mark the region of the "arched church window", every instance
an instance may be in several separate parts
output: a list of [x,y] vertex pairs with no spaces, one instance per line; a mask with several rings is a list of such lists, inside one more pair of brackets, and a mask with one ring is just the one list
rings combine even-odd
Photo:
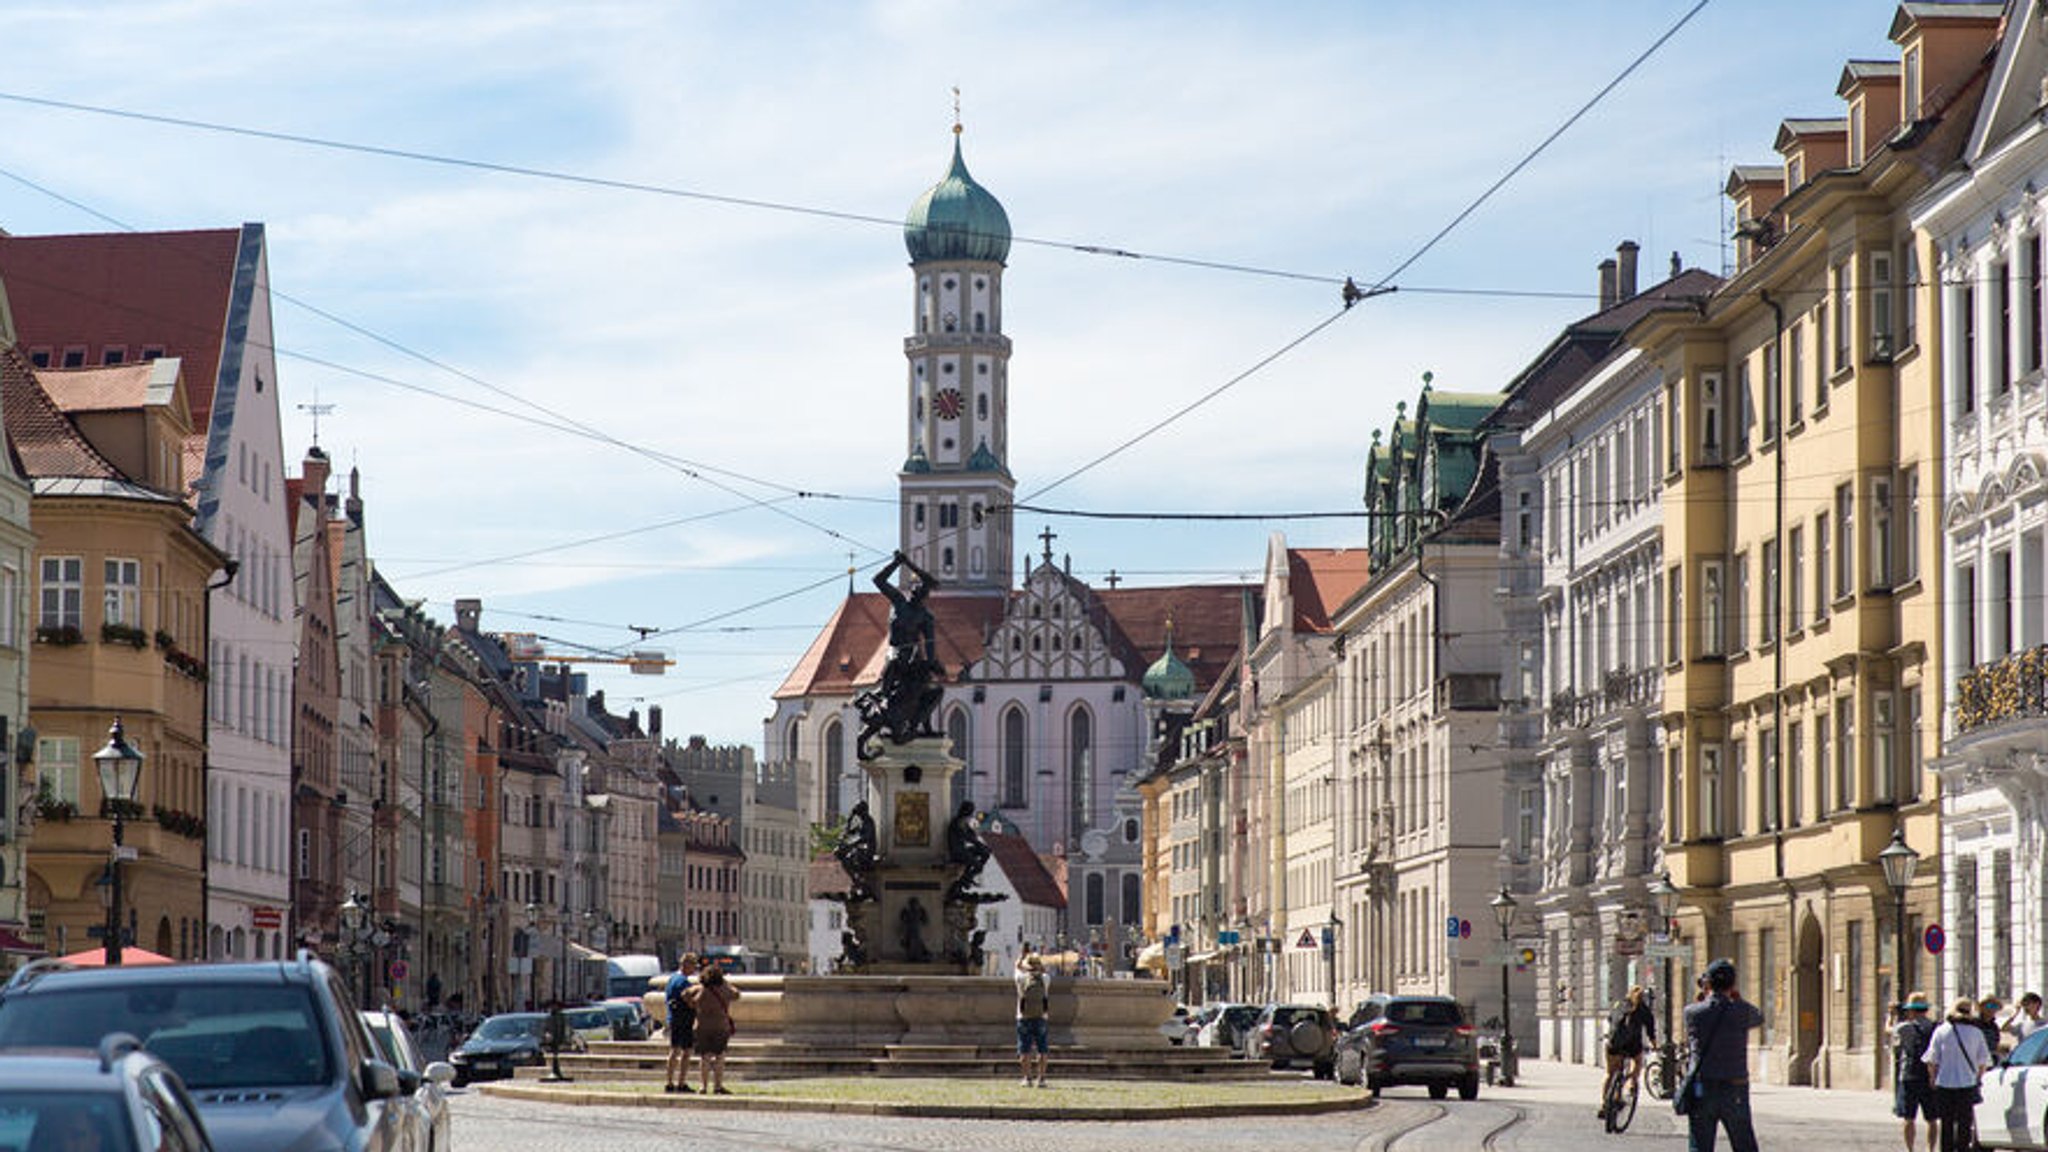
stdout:
[[1043,652],[1042,636],[1034,635],[1031,641],[1031,649],[1034,654]]
[[1099,925],[1103,922],[1104,906],[1104,876],[1098,872],[1088,874],[1085,884],[1085,922],[1092,926]]
[[1056,653],[1063,651],[1063,637],[1059,634],[1055,633],[1052,637],[1052,650]]
[[1012,653],[1017,653],[1021,652],[1022,644],[1021,636],[1014,633],[1012,633],[1010,646]]
[[1121,877],[1121,920],[1126,923],[1136,924],[1142,922],[1141,896],[1142,892],[1140,876],[1135,872],[1125,872]]
[[1094,824],[1094,790],[1093,719],[1090,711],[1083,705],[1075,709],[1069,716],[1067,728],[1067,762],[1070,791],[1070,840],[1076,840]]
[[988,399],[986,394],[979,394],[976,398],[977,418],[985,420],[988,416]]
[[1077,630],[1073,636],[1071,647],[1076,651],[1084,650],[1087,646],[1086,632],[1083,630]]
[[835,718],[826,724],[822,737],[823,780],[826,792],[825,807],[828,821],[836,821],[841,815],[841,777],[844,771],[843,727]]
[[975,333],[981,333],[986,331],[986,313],[979,311],[975,311],[973,320]]
[[954,549],[949,546],[942,550],[942,572],[949,574],[954,570]]
[[1026,721],[1023,711],[1013,705],[1005,711],[1002,721],[1002,779],[1003,795],[1002,804],[1006,807],[1020,808],[1026,806],[1025,792],[1026,780]]

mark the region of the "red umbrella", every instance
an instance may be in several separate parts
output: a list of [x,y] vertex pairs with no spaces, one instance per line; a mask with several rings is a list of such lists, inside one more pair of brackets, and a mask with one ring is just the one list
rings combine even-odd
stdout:
[[[175,963],[174,959],[137,947],[129,946],[121,949],[121,961],[124,966],[166,965]],[[61,961],[83,967],[103,966],[105,959],[105,948],[92,948],[60,957]]]

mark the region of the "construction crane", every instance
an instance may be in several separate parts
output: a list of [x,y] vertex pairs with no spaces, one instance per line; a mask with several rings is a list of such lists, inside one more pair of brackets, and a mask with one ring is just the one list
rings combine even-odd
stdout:
[[529,632],[509,632],[500,634],[509,659],[516,663],[593,664],[624,665],[631,674],[659,676],[676,663],[661,652],[654,650],[636,650],[624,656],[596,655],[561,655],[547,651],[540,636]]

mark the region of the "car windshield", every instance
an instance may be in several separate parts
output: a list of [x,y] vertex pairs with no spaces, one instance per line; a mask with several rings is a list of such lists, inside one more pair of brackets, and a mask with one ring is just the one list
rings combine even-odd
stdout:
[[579,1029],[592,1028],[609,1028],[609,1016],[604,1008],[582,1008],[569,1010],[567,1014],[572,1027]]
[[617,1020],[624,1020],[629,1021],[636,1018],[637,1014],[633,1006],[624,1004],[607,1004],[604,1009],[608,1017]]
[[375,1041],[379,1051],[386,1061],[401,1070],[414,1070],[414,1063],[408,1054],[391,1017],[387,1013],[365,1014],[364,1020]]
[[472,1037],[481,1040],[511,1040],[529,1038],[537,1039],[541,1037],[544,1018],[537,1016],[498,1016],[485,1020]]
[[1260,1011],[1257,1007],[1248,1005],[1231,1007],[1224,1010],[1223,1016],[1226,1022],[1233,1026],[1241,1026],[1255,1020]]
[[2008,1063],[2014,1066],[2037,1065],[2048,1065],[2048,1028],[2034,1033],[2016,1047],[2008,1058]]
[[1462,1012],[1455,1003],[1440,1001],[1394,1001],[1387,1006],[1386,1018],[1397,1024],[1435,1026],[1456,1026],[1463,1023]]
[[139,1036],[149,1050],[173,1066],[190,1091],[321,1084],[331,1078],[329,1049],[317,1021],[311,990],[301,985],[255,985],[245,982],[193,983],[76,987],[38,985],[31,993],[0,999],[0,1048],[63,1046],[92,1049],[107,1032],[126,1031]]
[[65,1150],[82,1147],[108,1152],[133,1152],[135,1146],[131,1126],[124,1121],[122,1097],[112,1092],[62,1093],[46,1090],[0,1089],[0,1148],[36,1152]]

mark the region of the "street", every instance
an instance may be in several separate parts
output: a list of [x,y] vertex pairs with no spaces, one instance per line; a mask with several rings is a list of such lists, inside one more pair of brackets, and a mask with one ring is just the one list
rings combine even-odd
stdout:
[[[1038,1152],[1047,1147],[1076,1147],[1105,1152],[1156,1152],[1160,1149],[1354,1149],[1360,1152],[1479,1152],[1585,1152],[1604,1143],[1638,1152],[1668,1152],[1686,1147],[1679,1118],[1664,1104],[1645,1097],[1629,1133],[1606,1137],[1594,1115],[1598,1076],[1592,1069],[1531,1063],[1517,1089],[1488,1089],[1477,1102],[1431,1101],[1421,1089],[1394,1089],[1371,1111],[1323,1116],[1100,1122],[928,1119],[830,1114],[568,1106],[488,1098],[470,1090],[454,1094],[453,1152],[635,1152],[683,1146],[741,1150],[883,1150],[982,1149]],[[1882,1094],[1762,1088],[1755,1098],[1760,1143],[1767,1149],[1814,1143],[1833,1152],[1887,1152],[1898,1147],[1898,1132]]]

